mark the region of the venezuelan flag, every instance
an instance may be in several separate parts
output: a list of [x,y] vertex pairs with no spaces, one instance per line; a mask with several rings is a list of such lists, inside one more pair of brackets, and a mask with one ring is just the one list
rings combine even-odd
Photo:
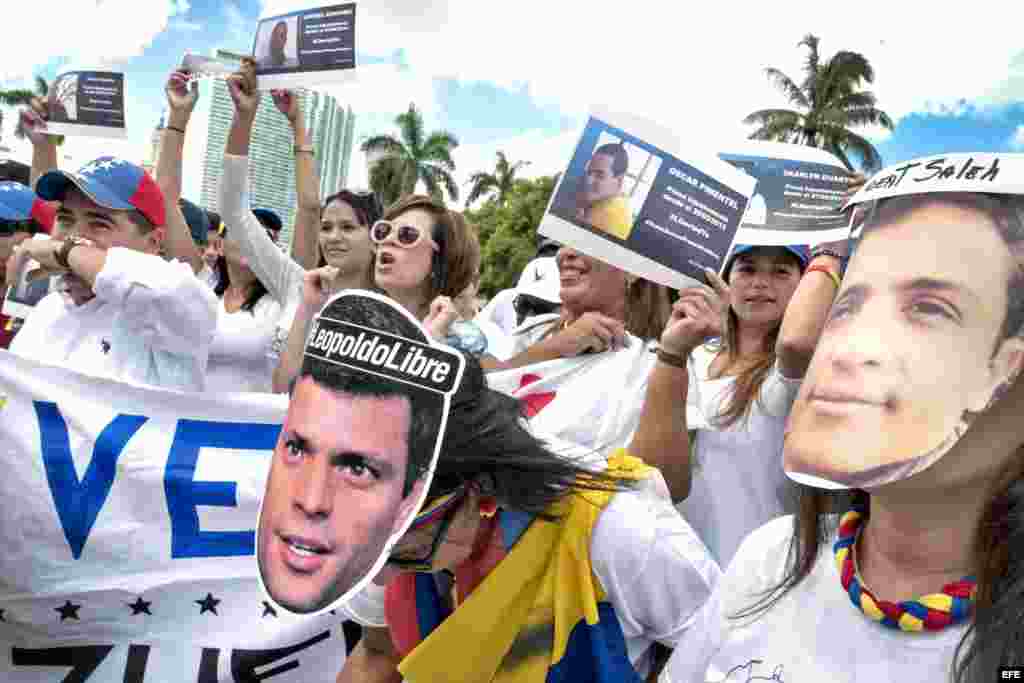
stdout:
[[[611,492],[588,492],[564,500],[553,510],[562,516],[554,523],[502,510],[499,517],[504,542],[511,548],[457,609],[449,615],[432,574],[403,575],[388,586],[388,620],[399,651],[408,653],[398,667],[405,679],[413,683],[443,680],[458,683],[604,683],[641,681],[629,660],[621,626],[604,591],[593,574],[589,554],[592,531],[598,517],[612,496]],[[639,461],[620,451],[609,462],[619,475],[638,477],[650,470]]]

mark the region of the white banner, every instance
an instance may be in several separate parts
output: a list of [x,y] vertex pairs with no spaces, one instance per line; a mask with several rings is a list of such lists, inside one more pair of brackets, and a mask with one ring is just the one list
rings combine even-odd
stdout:
[[260,590],[254,553],[256,520],[271,455],[288,402],[284,395],[197,395],[136,387],[40,365],[0,350],[0,520],[0,681],[24,683],[65,682],[126,683],[270,681],[274,683],[334,681],[345,660],[344,611],[303,618],[272,609]]
[[1024,154],[1002,153],[977,153],[973,154],[952,154],[914,159],[888,167],[875,174],[851,200],[848,204],[857,204],[894,196],[938,192],[974,192],[1004,194],[1024,194]]

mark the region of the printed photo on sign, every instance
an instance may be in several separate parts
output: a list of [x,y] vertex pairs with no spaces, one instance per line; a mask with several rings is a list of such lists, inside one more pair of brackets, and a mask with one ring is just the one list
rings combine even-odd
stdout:
[[704,268],[721,272],[754,185],[754,179],[711,155],[699,160],[692,155],[682,156],[681,144],[675,136],[651,123],[625,115],[600,112],[590,116],[567,168],[561,178],[539,229],[541,234],[643,278],[676,288],[705,282]]
[[847,238],[849,220],[841,211],[852,176],[837,158],[823,150],[807,147],[778,143],[749,140],[719,155],[720,158],[749,174],[757,180],[755,194],[750,200],[736,241],[746,244],[768,245],[811,244],[839,240]]
[[287,415],[274,454],[257,525],[257,557],[262,586],[274,607],[303,615],[331,609],[359,592],[383,567],[393,546],[411,524],[429,489],[447,420],[450,397],[458,387],[464,364],[463,356],[451,348],[435,343],[416,319],[391,299],[368,291],[346,290],[331,298],[318,315],[307,338],[302,366],[291,393]]
[[[943,159],[943,168],[980,167],[974,179],[921,179],[921,174],[906,175],[901,194],[874,179],[855,198],[858,241],[788,421],[784,447],[784,467],[792,479],[824,488],[872,487],[909,477],[933,465],[957,443],[979,415],[989,409],[1017,378],[1024,363],[1024,193],[1020,175],[1003,175],[1010,167],[1020,171],[1022,155],[959,155]],[[910,164],[912,169],[928,169],[927,160]],[[888,169],[874,178],[899,177]],[[944,189],[950,180],[957,190]]]
[[87,71],[66,72],[56,78],[47,97],[49,119],[46,124],[46,132],[57,135],[74,135],[94,137],[125,138],[124,75],[120,73]]
[[355,64],[355,31],[356,3],[346,3],[319,7],[292,13],[261,18],[254,39],[253,52],[260,89],[309,86],[350,81]]

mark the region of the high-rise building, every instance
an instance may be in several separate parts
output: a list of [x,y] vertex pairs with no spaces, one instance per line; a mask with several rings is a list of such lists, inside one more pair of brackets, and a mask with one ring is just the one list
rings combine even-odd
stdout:
[[[293,136],[288,121],[276,108],[269,93],[264,93],[257,111],[249,153],[250,200],[253,208],[268,208],[278,213],[284,225],[280,242],[282,250],[290,246],[296,206]],[[224,80],[207,78],[200,81],[198,102],[189,123],[183,156],[183,195],[209,209],[219,211],[219,188],[223,156],[234,111],[234,106]],[[312,136],[317,170],[320,180],[320,195],[323,199],[345,185],[353,146],[354,115],[351,108],[342,108],[334,97],[320,92],[302,90],[298,92],[307,127]],[[213,57],[240,65],[243,55],[223,50],[215,50]]]
[[147,151],[147,156],[142,162],[142,166],[144,170],[154,177],[157,176],[155,172],[158,165],[160,145],[163,132],[166,124],[165,121],[166,112],[163,112],[157,126],[153,131],[151,135],[149,147]]

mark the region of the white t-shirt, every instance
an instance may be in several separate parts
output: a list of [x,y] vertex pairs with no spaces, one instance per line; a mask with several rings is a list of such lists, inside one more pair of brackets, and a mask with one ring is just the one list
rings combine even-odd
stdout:
[[276,343],[282,310],[281,304],[268,293],[263,295],[251,311],[226,312],[222,298],[219,304],[217,332],[210,350],[206,391],[213,393],[255,392],[272,393],[272,376],[280,357],[280,345]]
[[791,484],[782,469],[783,428],[802,381],[784,378],[775,365],[762,385],[759,397],[752,402],[748,414],[726,428],[715,428],[715,419],[728,404],[736,377],[707,379],[715,353],[702,345],[691,354],[689,366],[688,411],[688,429],[696,429],[694,464],[690,495],[677,507],[708,547],[721,566],[727,566],[744,538],[751,532],[770,520],[793,510],[790,501]]
[[[690,628],[692,621],[719,581],[721,571],[697,536],[667,501],[643,490],[616,493],[596,521],[591,543],[591,560],[593,570],[613,606],[624,633],[629,658],[641,677],[646,677],[650,668],[649,648],[656,640],[670,647]],[[385,627],[384,589],[372,583],[344,607],[352,619],[366,626]]]
[[849,596],[841,584],[832,549],[834,537],[824,546],[811,573],[768,611],[755,618],[731,620],[727,617],[755,604],[761,592],[777,584],[784,577],[794,517],[786,515],[765,525],[746,538],[708,603],[676,645],[675,651],[660,679],[660,683],[711,683],[767,680],[791,683],[876,683],[884,681],[950,681],[953,653],[966,628],[965,624],[933,633],[903,633],[873,622],[850,602]]
[[500,332],[508,336],[516,328],[517,318],[513,303],[518,294],[517,289],[507,289],[499,292],[488,302],[477,316],[477,320],[484,320],[494,324]]
[[10,346],[10,351],[40,362],[68,368],[86,374],[138,384],[188,391],[203,391],[209,352],[216,326],[216,300],[209,288],[197,278],[188,264],[122,248],[112,248],[106,252],[106,261],[93,286],[95,297],[81,306],[74,305],[60,292],[51,293],[40,301]]

